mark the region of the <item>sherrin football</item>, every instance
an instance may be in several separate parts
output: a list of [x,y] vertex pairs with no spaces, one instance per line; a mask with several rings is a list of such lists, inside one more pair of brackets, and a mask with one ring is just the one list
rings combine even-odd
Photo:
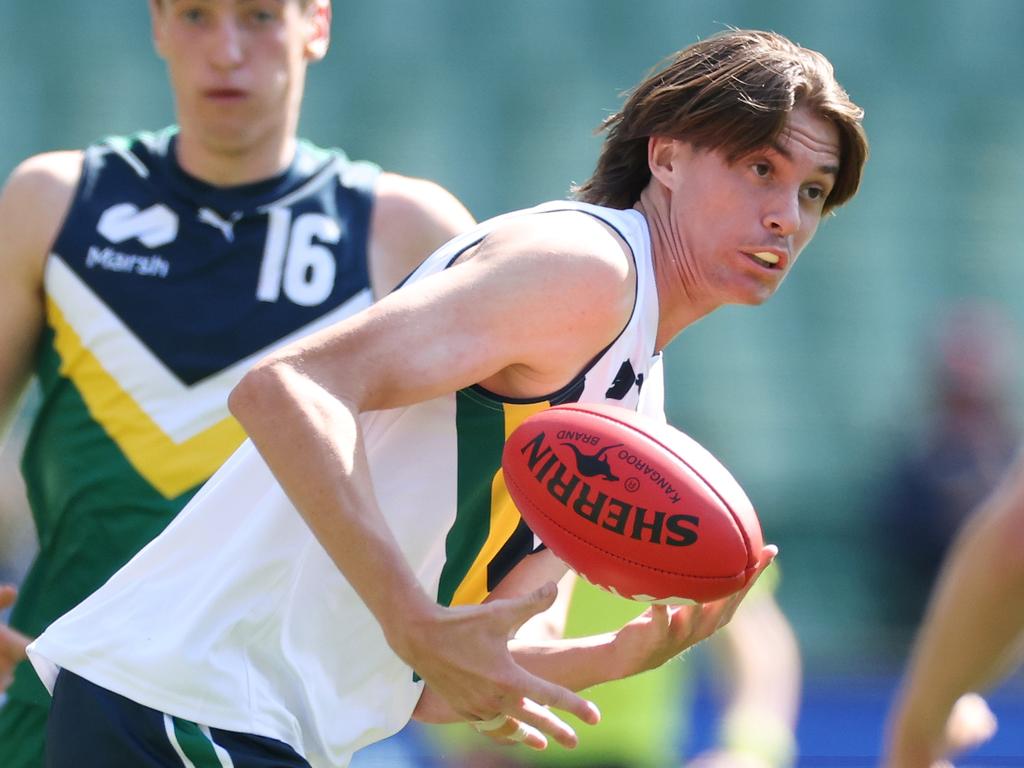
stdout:
[[562,404],[531,415],[510,434],[503,451],[503,474],[508,491],[526,523],[555,555],[593,584],[630,599],[648,602],[705,602],[727,596],[743,588],[753,576],[763,542],[761,527],[750,500],[728,470],[696,441],[667,424],[616,406],[589,404]]

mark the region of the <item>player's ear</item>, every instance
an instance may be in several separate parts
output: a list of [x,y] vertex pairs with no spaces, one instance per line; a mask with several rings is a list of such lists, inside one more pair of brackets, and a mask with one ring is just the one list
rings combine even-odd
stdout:
[[306,10],[307,24],[306,57],[311,61],[319,61],[326,55],[330,40],[330,27],[332,15],[331,0],[311,0]]
[[649,167],[653,177],[667,187],[674,188],[676,177],[678,173],[678,155],[683,146],[683,141],[666,136],[650,136],[648,142],[648,159]]
[[151,30],[154,48],[160,57],[164,57],[163,42],[163,26],[165,22],[165,17],[166,9],[163,7],[167,0],[149,0],[150,13],[151,17]]

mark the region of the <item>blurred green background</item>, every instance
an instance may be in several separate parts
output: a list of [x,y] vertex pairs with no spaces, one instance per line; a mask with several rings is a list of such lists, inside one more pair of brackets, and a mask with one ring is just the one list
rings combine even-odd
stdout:
[[[726,0],[336,0],[333,45],[326,61],[312,68],[301,133],[399,172],[432,178],[453,190],[479,218],[567,194],[570,183],[589,176],[600,142],[592,129],[621,103],[621,94],[664,56],[727,25],[773,29],[828,55],[852,97],[865,108],[872,153],[860,195],[824,225],[778,296],[762,309],[725,308],[684,333],[668,350],[669,405],[672,421],[708,446],[732,469],[758,507],[769,539],[780,544],[784,578],[779,600],[797,628],[811,675],[892,666],[904,640],[883,607],[894,585],[884,577],[886,527],[879,525],[874,506],[891,464],[932,415],[931,362],[935,330],[952,307],[965,300],[991,302],[1016,329],[1024,321],[1022,227],[1024,204],[1024,4],[1016,0],[799,2]],[[146,4],[141,0],[0,0],[0,171],[5,177],[23,157],[46,150],[79,147],[106,135],[162,126],[173,119],[162,65],[151,50]],[[0,556],[11,570],[23,567],[31,537],[15,499],[11,446],[4,453]],[[1020,407],[1020,359],[1008,358],[1015,409]]]

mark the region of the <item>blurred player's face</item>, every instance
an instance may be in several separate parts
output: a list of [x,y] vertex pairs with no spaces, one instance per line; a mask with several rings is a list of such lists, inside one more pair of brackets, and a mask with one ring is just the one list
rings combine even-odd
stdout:
[[670,193],[669,237],[685,293],[709,309],[726,303],[758,304],[773,294],[816,231],[822,217],[824,202],[834,184],[839,165],[839,134],[835,125],[803,108],[793,111],[787,128],[773,146],[763,147],[731,163],[720,151],[696,150],[688,143],[671,139],[655,139],[651,151],[657,167],[655,174]]
[[305,6],[298,0],[151,0],[154,40],[158,51],[167,64],[183,140],[199,144],[211,152],[225,154],[244,153],[290,140],[296,129],[307,63],[322,57],[326,51],[329,31],[329,2],[314,0]]

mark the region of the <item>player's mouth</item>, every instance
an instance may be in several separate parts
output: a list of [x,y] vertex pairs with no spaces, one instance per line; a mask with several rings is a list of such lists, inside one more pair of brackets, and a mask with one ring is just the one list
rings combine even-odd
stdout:
[[787,255],[784,251],[777,249],[759,249],[755,250],[747,250],[741,251],[745,256],[762,268],[773,270],[780,270],[784,269],[787,262]]
[[206,89],[203,93],[206,98],[221,102],[226,102],[239,101],[245,99],[248,95],[247,91],[236,88],[228,88],[216,88]]

